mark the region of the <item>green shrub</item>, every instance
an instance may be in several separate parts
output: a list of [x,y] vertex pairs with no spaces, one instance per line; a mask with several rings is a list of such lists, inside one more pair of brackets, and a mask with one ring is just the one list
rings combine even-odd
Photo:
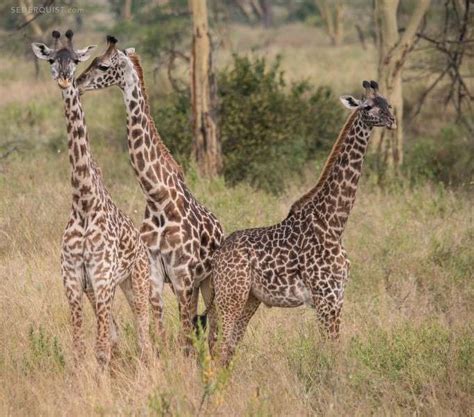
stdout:
[[[219,120],[224,160],[224,177],[230,183],[246,182],[258,188],[277,193],[281,190],[286,182],[301,171],[305,163],[314,159],[319,151],[329,149],[335,138],[340,125],[342,112],[330,89],[325,87],[316,88],[304,81],[287,86],[278,61],[269,66],[262,57],[253,61],[246,57],[234,56],[233,66],[218,73],[219,113]],[[191,155],[191,120],[189,92],[172,95],[153,104],[160,132],[171,151],[185,166]]]
[[404,164],[404,170],[412,182],[429,179],[449,185],[457,186],[466,185],[474,180],[474,142],[462,128],[458,126],[449,126],[441,130],[440,134],[433,137],[427,137],[419,138],[409,146],[407,146]]
[[305,162],[314,158],[317,150],[330,145],[336,134],[336,127],[339,123],[340,109],[328,87],[316,89],[305,82],[296,83],[287,88],[278,60],[270,67],[262,57],[253,61],[245,57],[234,56],[233,68],[219,73],[219,83],[221,131],[225,168],[225,177],[232,184],[241,181],[246,181],[259,188],[278,193],[289,177],[300,172]]
[[192,132],[192,118],[190,96],[188,91],[180,94],[175,93],[153,101],[152,107],[153,117],[157,124],[157,128],[163,140],[167,146],[172,152],[173,156],[185,169],[189,168],[189,163],[191,154]]

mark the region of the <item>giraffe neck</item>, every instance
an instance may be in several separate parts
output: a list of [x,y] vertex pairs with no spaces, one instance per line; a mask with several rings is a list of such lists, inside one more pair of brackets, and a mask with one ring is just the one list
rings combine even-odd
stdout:
[[142,70],[137,58],[136,63],[131,59],[132,65],[124,77],[125,81],[122,87],[127,115],[127,125],[128,147],[132,165],[135,171],[136,175],[148,201],[162,207],[171,195],[176,194],[173,190],[183,178],[182,170],[171,155],[159,136],[149,110],[148,98],[144,87]]
[[80,100],[79,93],[74,80],[70,87],[69,87],[62,92],[67,123],[68,143],[68,153],[71,166],[71,183],[73,190],[73,207],[80,211],[88,211],[92,205],[94,200],[98,194],[96,185],[97,169],[91,155],[90,148],[84,114]]
[[317,185],[293,205],[290,212],[296,212],[304,206],[304,209],[299,211],[302,215],[313,215],[317,227],[329,229],[334,236],[340,237],[344,230],[350,213],[355,201],[356,193],[364,159],[368,146],[369,139],[372,128],[366,125],[363,121],[360,113],[357,111],[350,115],[337,140],[326,163]]

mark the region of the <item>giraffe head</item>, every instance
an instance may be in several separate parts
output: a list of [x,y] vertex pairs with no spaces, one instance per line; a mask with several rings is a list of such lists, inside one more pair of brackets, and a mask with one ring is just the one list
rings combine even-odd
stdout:
[[53,79],[57,81],[60,88],[64,89],[69,87],[73,79],[76,68],[79,62],[85,61],[89,58],[92,51],[96,46],[89,46],[83,49],[74,49],[72,42],[73,32],[69,29],[65,34],[66,38],[66,42],[62,42],[59,48],[59,41],[61,37],[60,33],[56,30],[51,33],[54,40],[52,49],[42,43],[32,43],[32,48],[34,53],[38,59],[47,60],[51,65],[51,71]]
[[366,90],[366,94],[364,98],[360,100],[357,99],[352,96],[341,96],[340,99],[344,106],[352,110],[360,111],[363,122],[370,127],[386,127],[389,129],[396,129],[396,121],[391,111],[391,107],[386,98],[379,94],[377,81],[363,81],[363,86]]
[[135,53],[134,47],[123,50],[119,50],[116,46],[118,40],[114,37],[109,35],[107,38],[107,48],[104,53],[93,60],[90,65],[77,79],[78,85],[81,92],[105,88],[111,86],[116,85],[123,89],[128,82],[133,82],[133,64],[129,57]]

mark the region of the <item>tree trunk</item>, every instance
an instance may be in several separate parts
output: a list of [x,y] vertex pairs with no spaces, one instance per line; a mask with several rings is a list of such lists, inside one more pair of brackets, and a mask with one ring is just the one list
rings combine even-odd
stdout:
[[19,4],[21,8],[24,18],[25,22],[30,22],[27,24],[29,24],[35,37],[39,39],[43,36],[43,31],[40,26],[38,22],[35,19],[35,15],[28,11],[32,9],[32,5],[30,1],[19,0]]
[[205,0],[190,0],[193,19],[193,34],[191,68],[191,84],[193,119],[193,154],[201,174],[211,177],[219,174],[222,167],[222,160],[220,140],[216,119],[216,105],[217,99],[215,78],[212,72],[212,54],[210,38],[208,30],[207,5]]
[[397,21],[397,11],[400,0],[375,0],[375,20],[377,31],[377,43],[379,55],[378,70],[378,80],[381,93],[386,97],[393,108],[393,112],[396,119],[397,127],[396,131],[389,131],[385,129],[375,129],[372,139],[372,148],[377,154],[377,168],[382,178],[385,173],[396,173],[403,162],[403,106],[402,83],[402,71],[408,55],[412,49],[416,36],[416,32],[429,7],[431,0],[419,0],[406,28],[400,36]]
[[328,0],[316,0],[316,5],[319,11],[324,24],[326,28],[327,33],[331,40],[331,42],[334,46],[338,46],[342,43],[343,39],[344,29],[344,7],[340,0],[337,0],[333,2],[328,2]]
[[130,20],[132,16],[132,0],[124,0],[124,2],[122,12],[122,16],[123,20]]
[[263,26],[267,28],[273,25],[273,15],[271,1],[269,0],[260,0],[260,4],[262,12],[262,22]]

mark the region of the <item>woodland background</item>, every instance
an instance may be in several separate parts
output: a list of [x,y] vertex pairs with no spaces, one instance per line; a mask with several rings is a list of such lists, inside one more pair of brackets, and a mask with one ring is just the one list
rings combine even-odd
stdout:
[[[187,0],[34,1],[4,1],[0,6],[0,383],[0,415],[210,415],[234,416],[319,415],[471,415],[474,408],[474,282],[474,234],[473,215],[474,145],[472,104],[473,78],[473,6],[459,0],[417,1],[207,0],[213,67],[213,111],[223,158],[217,173],[203,175],[202,161],[196,160],[190,73],[193,16]],[[117,294],[115,309],[121,328],[121,353],[109,383],[98,386],[95,379],[95,360],[90,348],[87,367],[77,375],[72,371],[68,314],[59,272],[59,241],[71,206],[65,125],[60,91],[51,79],[48,63],[35,62],[29,46],[32,41],[50,42],[51,30],[73,28],[77,47],[97,43],[99,54],[105,47],[105,35],[115,34],[121,48],[134,47],[141,56],[152,110],[160,135],[185,169],[190,188],[221,220],[227,233],[243,228],[272,224],[283,218],[294,200],[313,185],[347,114],[337,98],[343,94],[361,95],[363,79],[378,79],[397,100],[396,82],[402,85],[403,137],[375,137],[365,165],[358,197],[344,240],[353,266],[344,308],[341,341],[334,347],[319,336],[313,310],[260,309],[251,324],[230,372],[217,371],[207,356],[204,340],[196,340],[197,362],[184,358],[175,347],[178,324],[176,303],[170,289],[166,289],[168,344],[157,363],[146,369],[138,363],[132,317],[121,294]],[[118,88],[83,95],[92,148],[114,199],[139,225],[145,201],[127,159],[124,105]],[[422,6],[427,6],[404,53],[398,82],[385,64],[394,56],[382,41],[394,36],[402,39]],[[91,310],[88,314],[88,344],[92,349],[94,328]],[[33,12],[40,5],[46,13]]]

